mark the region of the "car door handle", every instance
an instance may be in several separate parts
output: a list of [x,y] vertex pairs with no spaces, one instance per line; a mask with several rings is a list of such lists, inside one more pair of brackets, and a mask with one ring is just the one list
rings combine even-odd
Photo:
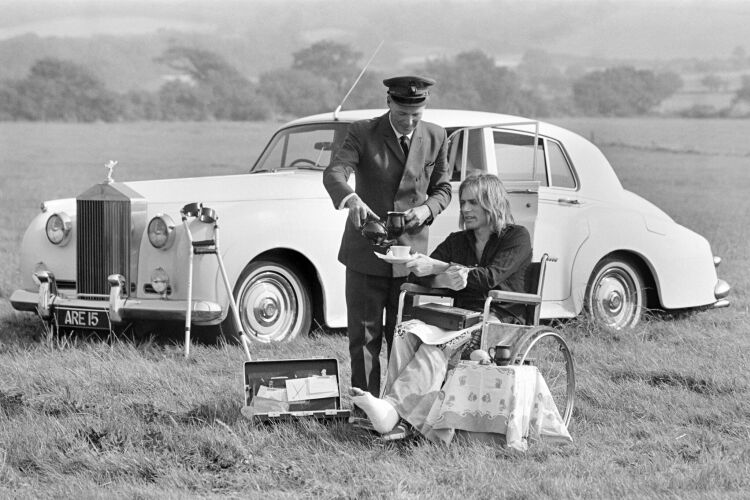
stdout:
[[583,203],[578,200],[579,199],[562,198],[558,198],[558,203],[564,204],[575,205],[579,205]]

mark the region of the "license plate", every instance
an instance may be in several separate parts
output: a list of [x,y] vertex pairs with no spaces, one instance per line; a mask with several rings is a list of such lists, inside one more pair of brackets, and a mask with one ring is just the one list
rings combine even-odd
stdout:
[[106,311],[85,309],[74,309],[56,308],[56,314],[57,322],[60,327],[73,328],[98,329],[109,329],[109,323]]

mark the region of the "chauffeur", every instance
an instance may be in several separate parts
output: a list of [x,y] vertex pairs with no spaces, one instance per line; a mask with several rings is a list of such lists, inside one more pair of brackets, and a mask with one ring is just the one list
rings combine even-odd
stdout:
[[[348,209],[349,213],[345,226],[338,258],[346,267],[346,294],[349,346],[352,376],[351,385],[374,394],[380,394],[380,353],[384,336],[389,354],[395,325],[399,289],[407,274],[404,266],[389,264],[376,257],[369,241],[361,235],[360,228],[370,215],[384,220],[388,211],[405,212],[406,231],[399,239],[400,244],[411,246],[413,251],[427,252],[428,225],[450,203],[451,191],[446,155],[447,139],[444,128],[421,120],[434,80],[415,76],[386,78],[388,113],[376,118],[352,123],[343,144],[324,174],[323,181],[336,209]],[[347,181],[352,172],[356,180],[356,189],[352,190]]]

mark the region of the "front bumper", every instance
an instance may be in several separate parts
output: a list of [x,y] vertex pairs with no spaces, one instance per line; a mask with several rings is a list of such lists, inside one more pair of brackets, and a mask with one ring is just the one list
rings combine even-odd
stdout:
[[[35,275],[40,281],[39,291],[15,290],[10,299],[11,304],[16,310],[37,312],[43,320],[52,320],[56,309],[96,311],[105,312],[111,324],[117,324],[145,320],[186,321],[188,302],[184,300],[150,299],[129,298],[125,293],[125,279],[119,275],[111,275],[109,279],[110,289],[109,300],[94,300],[69,297],[59,292],[54,275],[49,272],[40,272]],[[223,311],[218,303],[202,300],[193,300],[191,306],[191,323],[206,325],[219,323],[223,316]],[[109,328],[103,324],[102,329]]]
[[717,300],[714,303],[709,305],[709,308],[722,308],[730,306],[730,301],[726,298],[729,294],[731,290],[731,286],[725,281],[721,279],[718,279],[714,289],[714,295]]

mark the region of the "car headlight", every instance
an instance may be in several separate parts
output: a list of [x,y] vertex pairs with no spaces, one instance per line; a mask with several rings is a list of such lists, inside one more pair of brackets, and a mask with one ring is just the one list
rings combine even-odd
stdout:
[[64,212],[59,212],[51,215],[47,221],[46,226],[46,235],[48,239],[52,244],[62,246],[68,243],[71,234],[72,222],[70,217]]
[[164,250],[168,249],[172,245],[174,238],[174,231],[175,225],[171,217],[165,214],[159,214],[150,220],[147,231],[148,233],[149,242],[156,248]]

